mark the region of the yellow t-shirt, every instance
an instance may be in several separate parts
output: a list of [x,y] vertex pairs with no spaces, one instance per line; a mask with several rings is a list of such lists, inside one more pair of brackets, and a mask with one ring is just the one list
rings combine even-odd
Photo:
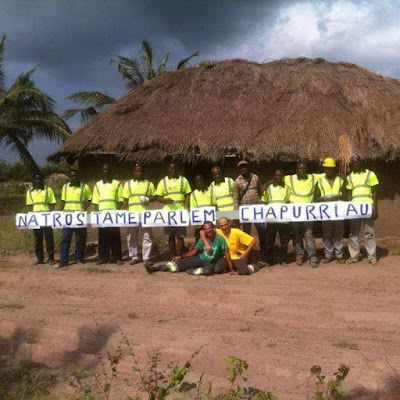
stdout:
[[227,236],[223,233],[221,229],[216,229],[217,233],[223,236],[228,246],[231,259],[239,259],[241,255],[251,243],[253,239],[253,237],[244,232],[239,229],[231,228],[230,234]]

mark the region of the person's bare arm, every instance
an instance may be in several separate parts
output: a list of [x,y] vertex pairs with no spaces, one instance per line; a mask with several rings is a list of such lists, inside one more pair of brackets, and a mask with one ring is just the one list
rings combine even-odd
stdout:
[[263,188],[261,182],[261,181],[258,177],[257,188],[258,194],[260,199],[262,198],[263,192]]
[[198,253],[197,249],[194,249],[189,252],[181,256],[177,256],[173,258],[173,261],[176,261],[184,258],[188,258],[193,256],[197,254]]
[[127,211],[128,207],[128,199],[124,198],[123,201],[123,209],[126,209]]
[[186,210],[189,210],[190,202],[190,194],[186,194],[185,197],[185,204],[184,206]]
[[257,241],[254,237],[252,241],[246,249],[242,254],[240,257],[240,259],[244,260],[248,260],[247,259],[250,253],[253,249],[257,242]]
[[172,204],[174,202],[173,199],[167,197],[161,196],[157,196],[157,201],[161,202],[159,203],[168,204]]
[[316,188],[314,197],[316,202],[318,202],[322,201],[321,196],[321,192],[318,186]]
[[91,203],[91,200],[87,200],[86,203],[83,208],[83,211],[88,211],[86,210],[90,207]]
[[63,211],[65,206],[65,201],[61,200],[60,205],[59,211]]
[[201,230],[200,233],[200,237],[203,241],[205,247],[208,252],[211,253],[213,252],[212,248],[209,243],[206,237],[204,230]]
[[50,204],[50,212],[54,210],[56,203],[52,204]]
[[230,248],[228,248],[224,250],[224,256],[228,264],[229,268],[231,272],[231,274],[235,274],[235,272],[232,260],[230,256],[229,249]]
[[377,219],[378,217],[378,204],[377,187],[375,186],[374,185],[371,189],[372,193],[373,205],[372,213],[372,217],[373,219]]
[[239,209],[239,188],[237,183],[235,182],[234,181],[233,188],[233,195],[234,209],[237,210]]

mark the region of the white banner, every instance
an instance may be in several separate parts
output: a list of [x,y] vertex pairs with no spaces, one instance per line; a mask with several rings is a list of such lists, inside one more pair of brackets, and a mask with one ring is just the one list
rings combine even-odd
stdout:
[[194,208],[190,210],[190,217],[191,225],[201,225],[208,221],[211,222],[215,224],[216,222],[216,211],[215,207],[201,207],[197,208]]
[[243,206],[239,207],[239,220],[241,223],[262,222],[296,222],[315,221],[338,220],[365,218],[372,217],[372,205],[368,203],[354,202],[339,202],[285,204],[275,205],[262,205],[264,204]]
[[185,209],[181,209],[172,211],[161,209],[158,210],[149,210],[142,212],[141,219],[141,225],[144,227],[153,227],[176,226],[189,226],[189,212]]
[[[216,222],[217,213],[214,207],[204,207],[191,209],[190,216],[188,210],[183,209],[171,211],[162,209],[139,212],[120,210],[106,210],[93,212],[89,215],[85,212],[65,212],[61,211],[20,213],[16,214],[15,222],[17,227],[21,229],[36,229],[47,226],[55,228],[85,228],[89,223],[94,227],[125,227],[141,225],[145,227],[181,226],[200,225],[207,221]],[[255,205],[241,206],[238,211],[229,211],[229,218],[238,219],[241,223],[260,222],[292,222],[338,220],[368,218],[372,216],[372,205],[368,203],[352,202],[328,202],[324,203],[265,205],[261,204]],[[218,211],[219,217],[225,213]]]
[[140,213],[132,211],[122,210],[101,210],[103,211],[92,212],[90,215],[90,221],[92,226],[97,227],[121,227],[138,226],[140,219]]

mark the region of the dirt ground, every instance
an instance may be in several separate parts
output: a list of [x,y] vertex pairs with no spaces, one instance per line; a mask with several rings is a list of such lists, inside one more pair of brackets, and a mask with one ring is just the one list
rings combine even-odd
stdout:
[[[18,302],[22,308],[1,308],[0,345],[10,344],[17,354],[30,353],[35,361],[45,364],[55,374],[66,376],[68,368],[76,364],[94,372],[99,366],[97,354],[115,348],[120,340],[120,329],[128,336],[137,353],[143,357],[154,347],[160,348],[164,360],[185,361],[198,346],[205,346],[194,362],[194,366],[188,377],[188,382],[196,382],[203,371],[203,381],[226,387],[225,357],[234,355],[249,361],[248,386],[270,390],[281,399],[304,400],[311,389],[309,369],[313,364],[320,364],[329,376],[342,363],[352,368],[344,386],[351,399],[400,399],[400,257],[392,256],[382,258],[378,266],[370,266],[365,260],[356,265],[344,266],[333,263],[314,269],[293,265],[268,267],[251,276],[230,276],[197,277],[184,274],[159,273],[148,275],[141,264],[134,266],[106,266],[108,273],[91,272],[94,263],[57,270],[49,266],[34,267],[29,265],[33,260],[26,255],[16,255],[11,258],[18,268],[0,268],[0,302]],[[120,366],[122,377],[129,372],[130,361],[126,355]],[[60,382],[58,391],[68,386]],[[124,398],[122,391],[116,398]]]

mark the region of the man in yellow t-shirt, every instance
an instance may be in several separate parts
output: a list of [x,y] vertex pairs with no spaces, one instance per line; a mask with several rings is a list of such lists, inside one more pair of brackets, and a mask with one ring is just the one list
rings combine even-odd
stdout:
[[371,218],[354,219],[350,220],[349,249],[350,257],[347,261],[348,264],[359,262],[360,253],[359,234],[362,225],[364,228],[365,247],[368,257],[368,262],[373,265],[377,265],[376,249],[375,226],[375,221],[378,217],[378,207],[377,188],[379,184],[378,178],[374,172],[367,169],[362,165],[362,161],[359,156],[353,156],[350,160],[350,165],[351,173],[348,175],[346,188],[348,191],[348,201],[363,202],[372,204],[372,214]]
[[[223,236],[228,246],[229,252],[229,256],[219,260],[215,266],[215,273],[218,274],[229,272],[234,275],[249,275],[259,271],[259,266],[255,263],[249,263],[249,256],[257,242],[256,239],[239,229],[231,227],[229,221],[226,217],[223,217],[218,220],[219,229],[217,229],[217,233]],[[210,247],[204,232],[202,230],[200,234],[207,250],[211,251],[211,247]]]

